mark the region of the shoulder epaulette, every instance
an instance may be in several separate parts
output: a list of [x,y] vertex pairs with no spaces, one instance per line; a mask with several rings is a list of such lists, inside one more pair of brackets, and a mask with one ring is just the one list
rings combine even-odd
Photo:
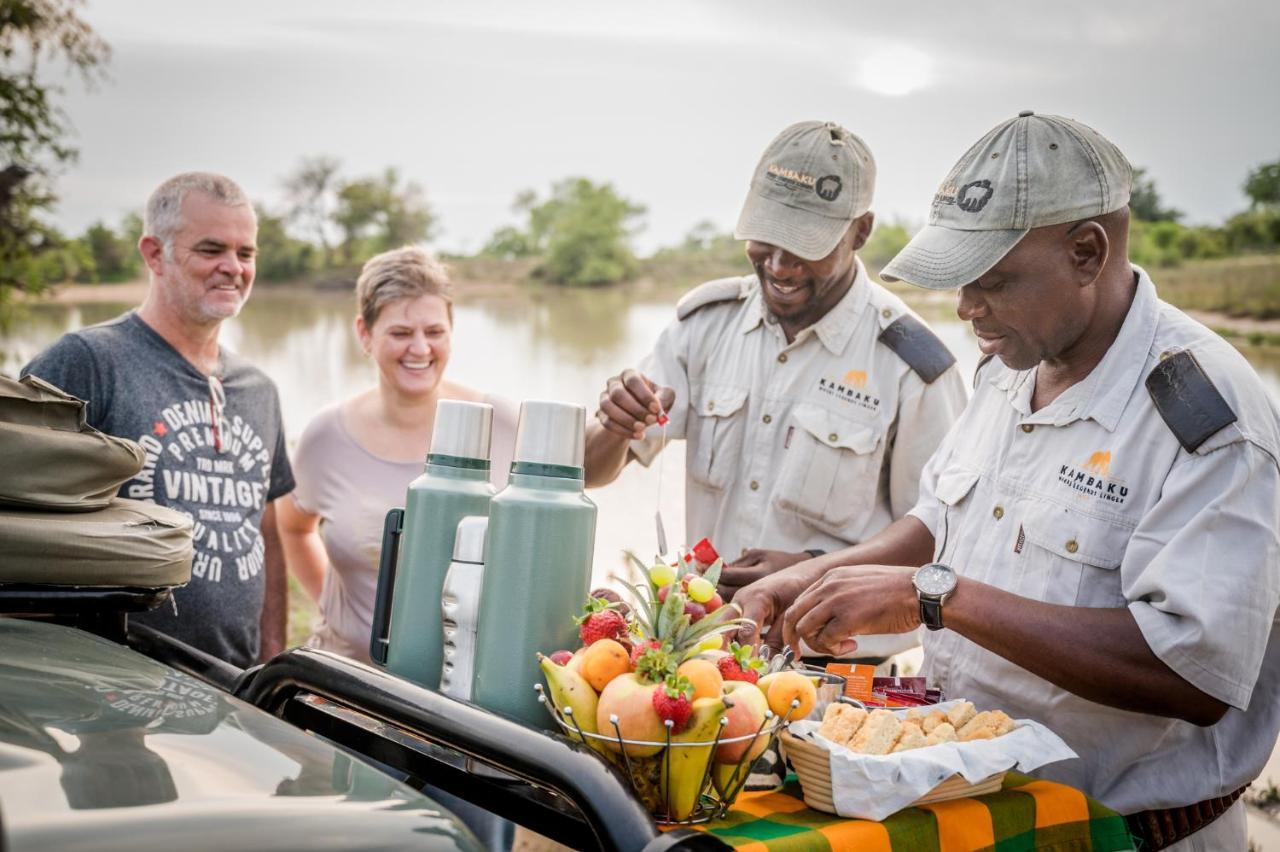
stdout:
[[698,310],[710,304],[743,298],[744,294],[742,284],[743,280],[741,276],[714,280],[702,284],[685,294],[678,302],[676,308],[678,319],[683,320]]
[[1158,411],[1183,448],[1192,453],[1215,433],[1238,419],[1236,414],[1189,351],[1180,351],[1161,360],[1144,382]]
[[888,347],[912,369],[926,384],[930,384],[955,363],[955,358],[937,336],[922,322],[910,314],[903,314],[883,329],[878,340]]

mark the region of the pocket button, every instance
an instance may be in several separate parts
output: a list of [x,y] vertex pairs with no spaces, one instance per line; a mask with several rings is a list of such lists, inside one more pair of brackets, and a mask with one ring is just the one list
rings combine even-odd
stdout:
[[998,520],[1002,519],[1004,515],[1004,510],[1002,506],[996,505],[993,509],[992,513],[994,518]]
[[1066,541],[1065,548],[1068,553],[1074,554],[1078,551],[1079,547],[1077,541],[1073,539]]

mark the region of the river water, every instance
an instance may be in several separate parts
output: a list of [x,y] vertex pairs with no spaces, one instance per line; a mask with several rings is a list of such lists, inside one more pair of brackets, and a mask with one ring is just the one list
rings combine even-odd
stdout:
[[[447,372],[452,380],[512,399],[553,399],[581,403],[592,413],[606,378],[639,361],[674,314],[673,300],[634,300],[622,291],[567,291],[532,287],[526,291],[462,300],[455,308],[454,350]],[[349,293],[274,290],[259,287],[241,316],[224,327],[224,343],[263,369],[278,385],[289,439],[295,441],[310,418],[323,407],[372,385],[376,369],[363,355],[353,333],[354,299]],[[656,549],[652,515],[658,499],[658,470],[631,465],[612,485],[589,492],[599,507],[594,578],[598,584],[626,569],[621,552],[629,548],[647,557]],[[121,302],[77,305],[39,305],[31,308],[7,333],[0,333],[0,372],[13,376],[25,362],[64,333],[117,315],[132,306]],[[963,374],[971,376],[979,354],[967,325],[957,320],[947,300],[934,297],[913,303],[958,358]],[[664,452],[662,509],[669,543],[685,542],[682,489],[684,459],[681,443]],[[1280,349],[1248,347],[1242,349],[1273,395],[1280,399]],[[1251,833],[1264,849],[1280,850],[1280,830],[1275,823],[1251,812]],[[1262,775],[1280,781],[1280,751]]]

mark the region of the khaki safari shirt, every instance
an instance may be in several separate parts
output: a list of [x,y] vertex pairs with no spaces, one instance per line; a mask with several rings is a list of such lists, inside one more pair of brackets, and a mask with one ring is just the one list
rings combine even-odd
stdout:
[[[691,542],[706,535],[728,561],[750,548],[833,551],[871,537],[916,504],[920,472],[967,401],[967,391],[954,363],[929,384],[879,337],[886,328],[910,312],[900,299],[871,280],[858,260],[855,281],[843,299],[817,323],[800,331],[791,344],[763,302],[755,275],[710,282],[688,293],[678,307],[678,319],[666,328],[640,368],[651,379],[676,390],[666,437],[686,440],[686,528]],[[632,454],[647,466],[660,450],[660,429],[649,429],[644,441],[632,441]],[[913,638],[885,647],[864,643],[858,653],[876,657],[917,644]],[[924,328],[920,332],[943,358],[951,359],[940,341]]]
[[[936,557],[960,574],[1034,600],[1079,607],[1125,607],[1132,613],[1153,652],[1184,679],[1231,708],[1215,726],[1203,728],[1178,720],[1115,709],[1078,698],[946,629],[925,637],[925,672],[951,696],[1039,721],[1058,732],[1080,758],[1048,765],[1034,774],[1076,786],[1120,812],[1189,805],[1234,791],[1257,776],[1271,753],[1280,725],[1280,657],[1274,628],[1280,591],[1280,467],[1280,415],[1248,362],[1221,338],[1158,299],[1150,278],[1137,270],[1137,293],[1118,337],[1092,374],[1036,413],[1030,406],[1036,371],[1013,372],[995,359],[979,367],[973,400],[924,472],[920,504],[911,511],[935,533]],[[1166,399],[1183,405],[1182,434],[1203,442],[1189,451],[1157,407],[1147,377],[1188,361],[1189,353],[1230,410],[1222,417],[1183,372]]]

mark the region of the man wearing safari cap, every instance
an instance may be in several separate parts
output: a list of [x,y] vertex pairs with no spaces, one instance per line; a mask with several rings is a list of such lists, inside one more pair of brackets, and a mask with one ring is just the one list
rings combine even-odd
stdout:
[[1280,727],[1280,658],[1274,629],[1280,590],[1280,416],[1248,362],[1216,335],[1158,299],[1152,280],[1126,258],[1131,167],[1116,146],[1077,121],[1027,112],[996,127],[963,155],[934,198],[929,224],[885,269],[884,276],[932,289],[959,289],[958,315],[972,324],[983,353],[971,403],[925,469],[919,502],[909,515],[862,545],[780,572],[739,593],[747,615],[830,652],[848,652],[850,635],[926,627],[925,673],[950,696],[1045,723],[1080,755],[1034,772],[1075,786],[1125,815],[1149,848],[1245,849],[1245,815],[1238,797],[1265,765]]
[[[587,439],[587,484],[610,482],[631,458],[648,466],[661,448],[661,430],[653,427],[661,410],[670,415],[666,438],[687,441],[686,526],[691,543],[706,536],[732,564],[722,582],[730,590],[820,552],[842,548],[870,537],[915,505],[920,471],[965,403],[965,388],[948,350],[901,300],[871,280],[856,254],[871,233],[875,162],[863,140],[836,124],[811,121],[790,126],[771,142],[756,168],[736,230],[756,274],[713,281],[695,288],[677,303],[676,315],[640,368],[609,379]],[[915,644],[913,639],[869,651],[878,656]]]

